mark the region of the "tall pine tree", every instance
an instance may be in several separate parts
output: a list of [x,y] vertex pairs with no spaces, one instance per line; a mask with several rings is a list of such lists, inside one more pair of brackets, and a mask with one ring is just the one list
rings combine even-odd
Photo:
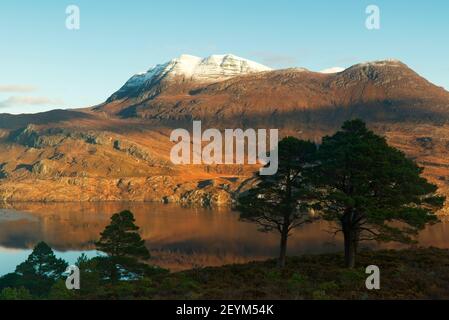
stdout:
[[134,215],[130,211],[126,210],[116,214],[111,217],[111,222],[100,235],[100,240],[95,244],[98,250],[106,253],[109,258],[105,259],[98,259],[102,268],[108,270],[109,277],[112,281],[116,281],[120,279],[122,274],[142,269],[143,265],[139,263],[139,260],[145,260],[150,258],[150,254],[145,245],[145,242],[138,233],[139,227],[135,225]]
[[279,157],[278,170],[276,174],[264,176],[259,175],[256,187],[250,190],[239,198],[239,207],[241,220],[256,223],[262,232],[278,232],[280,236],[280,250],[278,263],[281,268],[285,266],[288,238],[292,230],[304,224],[312,222],[314,219],[311,213],[313,194],[310,183],[309,173],[313,163],[317,147],[312,142],[299,140],[293,137],[288,137],[281,140],[278,147]]
[[131,257],[143,259],[148,259],[150,256],[149,252],[145,245],[145,243],[138,233],[139,227],[135,225],[135,220],[133,214],[127,210],[116,214],[111,217],[111,222],[100,235],[101,236],[100,240],[96,243],[97,249],[108,254],[110,257]]
[[424,228],[427,223],[437,222],[437,216],[433,213],[442,207],[445,198],[436,196],[437,187],[421,177],[422,169],[404,155],[401,151],[389,146],[384,138],[377,135],[367,129],[364,122],[360,120],[353,120],[345,123],[340,131],[329,137],[324,137],[318,153],[320,165],[316,169],[316,177],[322,189],[322,202],[326,219],[338,222],[344,237],[345,257],[346,266],[350,268],[354,267],[357,248],[360,241],[366,240],[411,242],[418,231]]

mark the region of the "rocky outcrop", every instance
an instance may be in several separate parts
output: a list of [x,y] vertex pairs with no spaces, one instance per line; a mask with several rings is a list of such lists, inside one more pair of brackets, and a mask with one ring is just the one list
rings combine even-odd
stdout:
[[125,152],[131,156],[142,160],[149,161],[150,157],[148,153],[140,148],[134,144],[126,141],[119,140],[115,140],[113,144],[114,149],[124,152]]
[[31,169],[31,172],[39,176],[43,176],[43,177],[51,175],[53,170],[50,160],[41,160],[34,164]]
[[11,132],[8,138],[9,141],[17,143],[27,147],[38,148],[44,147],[48,145],[36,130],[36,127],[31,124],[26,127]]
[[204,206],[223,205],[227,205],[233,203],[233,196],[236,192],[232,192],[232,187],[230,183],[221,183],[218,181],[209,180],[205,181],[200,181],[198,184],[196,189],[185,192],[181,197],[179,202],[186,204],[198,204]]
[[197,189],[198,181],[188,181],[180,182],[180,179],[175,177],[159,176],[140,178],[106,179],[99,179],[84,177],[78,177],[74,178],[64,177],[49,179],[41,179],[51,169],[41,163],[34,165],[32,171],[40,178],[12,182],[7,180],[0,183],[0,201],[9,202],[25,201],[38,202],[54,202],[81,201],[85,202],[112,201],[158,202],[169,203],[178,203],[184,205],[219,206],[230,205],[237,188],[237,184],[232,188],[225,188],[218,186],[212,186],[202,189]]

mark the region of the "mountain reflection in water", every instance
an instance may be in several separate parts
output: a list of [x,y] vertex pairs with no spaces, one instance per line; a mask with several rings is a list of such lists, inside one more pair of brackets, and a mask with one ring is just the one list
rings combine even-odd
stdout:
[[[256,225],[239,221],[239,213],[226,208],[205,209],[201,208],[183,208],[179,206],[148,203],[121,203],[56,203],[52,204],[34,203],[20,203],[4,205],[0,212],[0,263],[5,252],[14,251],[27,251],[40,241],[45,241],[55,250],[61,252],[81,252],[94,250],[94,242],[99,239],[99,234],[109,222],[112,214],[127,209],[134,213],[140,232],[152,254],[151,263],[174,270],[178,270],[201,266],[214,266],[276,257],[278,250],[278,234],[258,232]],[[329,232],[331,228],[328,223],[320,222],[305,226],[295,231],[289,240],[289,254],[317,253],[341,251],[341,237],[335,237]],[[419,236],[419,245],[449,248],[449,223],[443,222],[425,229]],[[383,248],[398,248],[403,246],[395,244],[386,244]],[[379,248],[377,244],[364,244],[373,248]]]

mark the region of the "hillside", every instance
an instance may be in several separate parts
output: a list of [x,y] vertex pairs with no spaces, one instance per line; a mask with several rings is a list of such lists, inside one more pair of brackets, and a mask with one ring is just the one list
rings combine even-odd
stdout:
[[388,141],[425,167],[425,175],[440,186],[442,192],[449,195],[449,92],[432,84],[401,62],[393,60],[362,63],[336,73],[318,73],[298,68],[275,70],[232,55],[222,55],[202,59],[190,56],[184,56],[153,68],[145,73],[133,76],[103,104],[91,108],[75,110],[59,110],[41,114],[16,116],[0,114],[0,199],[7,201],[102,201],[106,200],[155,201],[208,204],[226,204],[247,184],[256,168],[248,166],[174,166],[169,159],[171,144],[169,137],[172,128],[186,128],[191,130],[192,120],[202,120],[205,126],[217,128],[279,128],[282,135],[293,135],[319,142],[322,136],[335,132],[345,120],[357,117],[365,120],[370,128],[387,137]]

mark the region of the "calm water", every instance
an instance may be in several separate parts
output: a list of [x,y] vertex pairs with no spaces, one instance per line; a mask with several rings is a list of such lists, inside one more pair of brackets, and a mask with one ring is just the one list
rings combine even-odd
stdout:
[[[0,210],[0,275],[13,271],[16,265],[25,260],[35,244],[40,241],[45,241],[62,257],[72,264],[83,251],[90,256],[96,255],[93,243],[98,240],[99,234],[109,222],[111,214],[128,208],[135,214],[136,222],[141,228],[141,234],[152,254],[152,263],[174,270],[179,270],[199,266],[214,266],[233,263],[238,263],[275,257],[278,251],[278,238],[276,234],[259,233],[255,225],[239,221],[237,212],[226,209],[218,209],[182,208],[176,205],[113,203],[79,203],[49,204],[21,203],[4,206]],[[324,222],[308,225],[295,231],[289,241],[289,255],[296,255],[304,253],[317,253],[341,251],[341,238],[332,236],[328,231],[330,226]],[[432,246],[449,248],[449,222],[442,222],[423,231],[419,237],[420,246]],[[398,248],[398,245],[389,244],[388,248]],[[378,247],[374,244],[366,244],[371,247]]]

